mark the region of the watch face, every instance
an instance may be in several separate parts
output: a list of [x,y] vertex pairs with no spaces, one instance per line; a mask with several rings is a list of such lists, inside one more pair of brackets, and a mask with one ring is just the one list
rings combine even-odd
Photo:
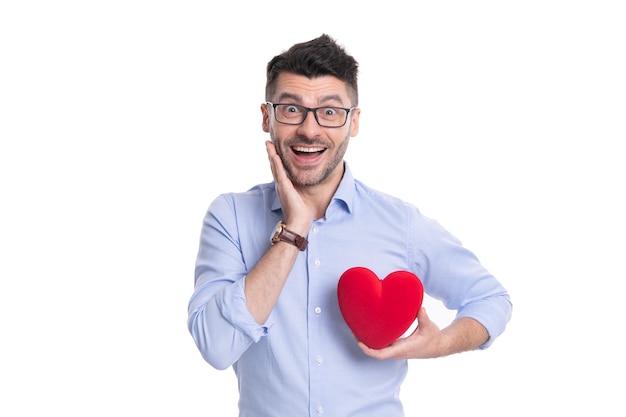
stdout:
[[283,229],[283,225],[281,221],[279,221],[276,226],[275,230],[272,235],[271,238],[271,242],[274,243],[277,241]]
[[273,234],[270,241],[272,245],[280,241],[283,241],[291,244],[297,247],[302,251],[307,247],[308,242],[305,238],[294,233],[287,229],[285,223],[279,221]]

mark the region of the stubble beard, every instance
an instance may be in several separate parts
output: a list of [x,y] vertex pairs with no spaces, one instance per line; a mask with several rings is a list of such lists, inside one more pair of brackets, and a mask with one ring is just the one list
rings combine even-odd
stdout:
[[[327,179],[340,163],[342,163],[348,146],[350,137],[348,133],[342,142],[335,149],[331,159],[325,164],[319,172],[317,167],[309,169],[298,170],[288,161],[284,157],[285,149],[289,149],[292,143],[296,142],[301,143],[302,141],[297,138],[287,140],[282,146],[279,142],[274,140],[274,135],[271,130],[270,135],[276,149],[277,153],[281,159],[288,177],[292,182],[294,186],[306,187],[318,185],[322,183]],[[325,152],[331,152],[334,148],[327,148]]]

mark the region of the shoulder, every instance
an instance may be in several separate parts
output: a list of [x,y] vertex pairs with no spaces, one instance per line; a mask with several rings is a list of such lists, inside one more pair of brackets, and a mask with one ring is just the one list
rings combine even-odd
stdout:
[[228,192],[220,194],[214,199],[209,208],[209,212],[222,212],[227,211],[240,214],[244,214],[248,211],[252,211],[259,212],[261,207],[269,209],[276,197],[274,183],[270,182],[256,185],[246,191],[238,192]]
[[217,200],[221,199],[233,202],[245,202],[251,200],[256,200],[260,199],[275,195],[275,191],[274,182],[268,183],[258,184],[245,191],[233,192],[228,192],[219,194],[216,199]]
[[423,214],[416,205],[402,198],[370,187],[360,181],[356,180],[354,181],[357,198],[354,205],[360,210],[372,210],[376,211],[376,215],[389,220],[393,219],[404,227],[408,231],[422,235],[442,234],[447,234],[447,231],[434,219]]
[[396,196],[390,194],[370,187],[360,181],[355,179],[354,181],[355,191],[359,201],[367,201],[367,204],[375,204],[388,207],[389,208],[396,208],[402,210],[414,210],[419,212],[416,206]]

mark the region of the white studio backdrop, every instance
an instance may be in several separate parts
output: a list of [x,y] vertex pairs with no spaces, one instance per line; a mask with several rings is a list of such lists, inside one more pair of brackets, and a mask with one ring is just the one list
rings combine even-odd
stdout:
[[[232,370],[216,371],[203,362],[186,329],[187,302],[193,288],[193,269],[202,218],[211,200],[224,191],[241,191],[271,179],[265,151],[259,106],[263,101],[266,61],[292,44],[329,33],[360,61],[361,132],[351,143],[347,158],[357,179],[413,203],[460,238],[509,289],[514,305],[513,319],[504,335],[488,350],[428,361],[413,361],[402,394],[407,416],[487,416],[545,414],[624,415],[620,383],[625,370],[621,329],[624,238],[624,163],[626,75],[624,9],[619,1],[511,1],[385,2],[385,6],[346,2],[222,2],[129,0],[104,2],[44,1],[3,2],[0,6],[0,314],[3,342],[0,348],[1,416],[199,415],[236,416],[237,389]],[[425,303],[437,324],[444,327],[453,315],[429,298]]]

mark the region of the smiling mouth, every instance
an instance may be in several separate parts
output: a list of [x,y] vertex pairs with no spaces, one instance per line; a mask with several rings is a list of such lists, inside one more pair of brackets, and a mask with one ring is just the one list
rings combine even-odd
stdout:
[[293,147],[292,148],[293,152],[300,156],[313,155],[318,155],[325,151],[327,149],[323,147],[311,147],[295,146]]

